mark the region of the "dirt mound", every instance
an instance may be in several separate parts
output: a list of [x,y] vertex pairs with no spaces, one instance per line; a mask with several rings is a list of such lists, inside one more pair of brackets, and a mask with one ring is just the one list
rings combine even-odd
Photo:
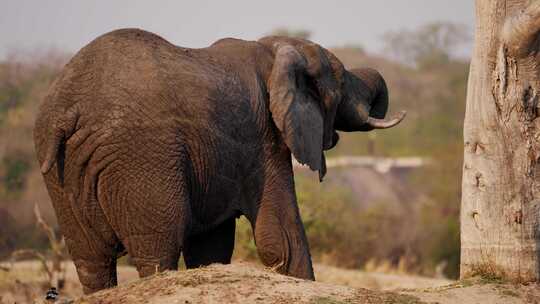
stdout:
[[160,273],[153,276],[84,297],[74,303],[88,304],[93,303],[105,304],[110,303],[151,303],[155,304],[176,303],[338,303],[420,303],[415,296],[407,295],[402,295],[386,292],[378,292],[303,280],[285,276],[245,263],[236,263],[232,265],[212,265],[208,267],[192,270]]

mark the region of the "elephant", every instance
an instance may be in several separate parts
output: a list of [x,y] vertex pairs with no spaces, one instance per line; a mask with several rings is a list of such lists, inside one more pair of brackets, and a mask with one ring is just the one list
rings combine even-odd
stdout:
[[377,71],[366,68],[348,71],[331,52],[311,41],[287,37],[271,36],[252,41],[229,38],[219,40],[208,47],[197,49],[176,46],[157,35],[140,29],[119,29],[100,36],[81,49],[66,65],[50,87],[40,106],[34,128],[34,138],[37,157],[59,224],[85,293],[90,293],[117,285],[116,259],[128,253],[141,278],[165,270],[176,270],[181,253],[188,269],[215,263],[230,263],[234,245],[236,217],[245,216],[251,224],[258,254],[263,264],[283,274],[314,281],[310,251],[296,201],[292,163],[292,158],[318,172],[321,182],[326,172],[324,151],[335,146],[339,138],[337,131],[365,131],[394,127],[405,117],[404,110],[391,119],[384,119],[388,108],[388,91],[384,79]]

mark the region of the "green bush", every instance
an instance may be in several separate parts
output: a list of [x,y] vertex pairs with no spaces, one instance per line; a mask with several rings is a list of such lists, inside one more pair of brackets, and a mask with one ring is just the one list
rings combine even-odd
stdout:
[[0,173],[1,193],[7,196],[11,194],[15,195],[21,192],[25,186],[26,176],[31,167],[30,164],[29,157],[25,157],[21,154],[19,155],[8,155],[4,157],[1,161],[0,166]]

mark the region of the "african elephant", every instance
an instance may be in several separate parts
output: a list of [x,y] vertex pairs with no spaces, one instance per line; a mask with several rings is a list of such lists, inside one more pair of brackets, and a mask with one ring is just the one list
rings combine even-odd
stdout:
[[190,268],[217,262],[229,264],[234,246],[235,218],[243,214],[251,222],[259,256],[263,263],[282,273],[305,279],[314,279],[309,249],[296,201],[291,156],[319,173],[321,180],[326,171],[324,151],[333,147],[338,139],[336,131],[364,131],[395,126],[404,116],[404,112],[392,120],[384,120],[388,105],[388,92],[383,78],[374,70],[364,69],[348,72],[332,53],[311,41],[282,37],[266,37],[254,42],[229,38],[220,40],[206,48],[194,49],[175,46],[157,35],[139,29],[120,29],[99,37],[79,51],[66,66],[52,85],[40,108],[35,125],[34,136],[38,160],[63,234],[86,294],[116,285],[116,259],[128,252],[141,277],[176,267],[181,253]]

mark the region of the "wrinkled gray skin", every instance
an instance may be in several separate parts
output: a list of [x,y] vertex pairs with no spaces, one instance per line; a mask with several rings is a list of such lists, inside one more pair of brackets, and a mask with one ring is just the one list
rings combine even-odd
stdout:
[[383,120],[388,106],[388,93],[383,79],[376,71],[368,69],[349,71],[328,51],[309,41],[282,37],[267,37],[255,42],[227,38],[218,41],[208,48],[191,49],[174,46],[157,35],[137,29],[122,29],[100,36],[76,54],[53,84],[40,109],[34,131],[36,151],[60,226],[86,293],[116,285],[116,258],[129,252],[141,276],[176,267],[181,251],[189,268],[217,262],[230,263],[233,248],[236,216],[245,215],[252,224],[258,252],[263,263],[285,274],[307,279],[314,279],[309,249],[296,202],[290,152],[302,163],[319,172],[322,180],[326,170],[323,151],[332,148],[339,139],[335,130],[364,131],[396,125],[402,117],[387,121]]

